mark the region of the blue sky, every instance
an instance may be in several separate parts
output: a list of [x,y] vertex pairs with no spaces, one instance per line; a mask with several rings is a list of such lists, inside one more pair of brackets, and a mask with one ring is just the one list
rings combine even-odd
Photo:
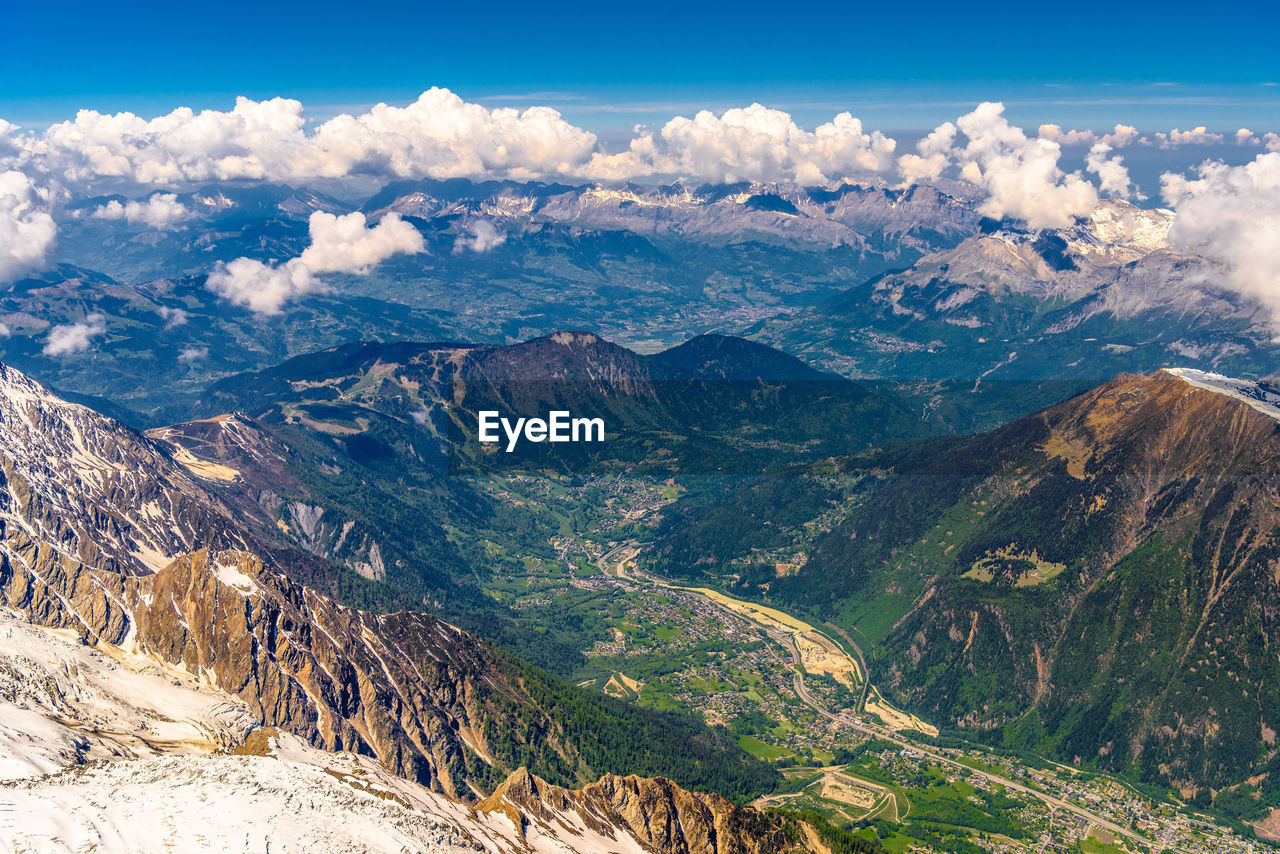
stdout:
[[563,4],[505,3],[194,2],[21,4],[7,11],[0,42],[0,116],[30,126],[68,117],[79,107],[156,114],[180,106],[228,108],[234,95],[297,97],[315,119],[382,101],[406,102],[436,84],[490,106],[550,104],[578,125],[606,133],[706,108],[717,109],[758,101],[790,111],[809,126],[848,108],[873,127],[900,130],[932,127],[983,100],[1003,100],[1013,121],[1099,127],[1122,121],[1148,130],[1200,124],[1223,130],[1280,128],[1280,66],[1274,41],[1280,27],[1280,4],[1244,3],[1225,7],[1169,3],[1059,4],[1024,3],[946,4],[718,4],[679,2]]

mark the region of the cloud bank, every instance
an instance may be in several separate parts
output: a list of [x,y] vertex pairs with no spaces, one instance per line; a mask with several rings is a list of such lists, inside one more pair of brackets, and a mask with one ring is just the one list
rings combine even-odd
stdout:
[[892,168],[896,141],[877,131],[865,133],[861,121],[845,111],[809,132],[799,127],[788,113],[758,104],[728,110],[718,116],[704,109],[692,118],[674,117],[658,133],[644,132],[631,142],[629,150],[617,155],[596,154],[579,174],[601,179],[625,179],[651,175],[683,176],[716,183],[743,181],[783,181],[804,184],[823,184],[836,177],[882,172]]
[[0,139],[8,140],[10,163],[73,183],[117,180],[168,187],[223,180],[304,181],[359,176],[394,178],[505,178],[523,180],[551,177],[621,180],[653,176],[676,176],[711,182],[753,180],[822,183],[838,177],[886,171],[892,167],[895,141],[878,131],[864,131],[861,121],[846,111],[811,131],[799,127],[788,113],[757,104],[716,113],[701,111],[692,118],[675,116],[657,132],[641,131],[624,153],[604,153],[595,134],[571,124],[554,108],[493,109],[467,102],[447,89],[431,88],[406,108],[380,104],[360,115],[343,114],[308,128],[302,103],[282,97],[258,102],[240,96],[231,111],[178,109],[150,120],[131,113],[104,114],[87,109],[40,132],[21,132],[7,124],[0,126]]
[[368,175],[402,178],[496,176],[524,179],[550,174],[568,174],[591,157],[597,142],[595,135],[569,124],[553,108],[491,109],[465,102],[447,89],[431,88],[406,108],[379,104],[363,115],[339,115],[308,131],[301,102],[280,98],[258,102],[240,96],[231,111],[179,109],[149,120],[130,113],[106,114],[83,109],[74,120],[55,124],[40,133],[8,134],[21,162],[76,183],[112,178],[144,184],[171,186],[199,182],[242,179],[284,181]]

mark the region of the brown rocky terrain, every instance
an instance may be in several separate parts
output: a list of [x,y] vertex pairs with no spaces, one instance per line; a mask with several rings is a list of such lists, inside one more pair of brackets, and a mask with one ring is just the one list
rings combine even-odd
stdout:
[[524,769],[517,770],[477,807],[481,812],[506,814],[521,829],[531,822],[553,823],[572,813],[592,830],[606,837],[627,832],[654,854],[776,854],[814,850],[790,835],[787,823],[751,808],[740,807],[718,795],[689,792],[664,779],[609,775],[576,791],[549,784]]
[[[537,733],[541,742],[557,742],[556,725],[520,687],[496,670],[492,648],[462,631],[420,612],[375,615],[341,606],[269,569],[250,553],[197,551],[150,575],[127,576],[86,566],[18,533],[5,542],[0,559],[4,604],[49,627],[77,629],[88,643],[106,642],[154,657],[206,678],[211,685],[245,701],[262,722],[299,735],[321,748],[373,754],[395,772],[457,798],[475,794],[467,782],[485,778],[494,759],[483,734],[489,723]],[[564,746],[565,761],[572,766],[576,762],[572,747]]]

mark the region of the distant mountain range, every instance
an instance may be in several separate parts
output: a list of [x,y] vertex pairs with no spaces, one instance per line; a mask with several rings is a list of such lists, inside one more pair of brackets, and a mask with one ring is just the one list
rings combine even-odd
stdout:
[[[739,333],[802,355],[821,368],[852,377],[901,381],[919,412],[954,430],[989,427],[1124,371],[1186,366],[1258,378],[1273,372],[1277,356],[1268,312],[1254,300],[1222,286],[1218,274],[1165,243],[1171,214],[1111,200],[1068,229],[1033,231],[979,217],[974,202],[925,185],[903,189],[847,184],[822,189],[758,183],[699,187],[575,186],[453,180],[392,183],[367,199],[344,202],[302,187],[212,185],[177,198],[192,215],[166,231],[90,215],[115,196],[78,200],[60,239],[62,265],[0,293],[1,355],[20,368],[38,372],[63,392],[105,398],[135,424],[152,426],[180,419],[199,390],[214,377],[276,365],[292,356],[356,340],[464,340],[507,344],[564,329],[587,329],[648,351],[679,342],[701,332]],[[222,302],[204,284],[215,264],[243,257],[279,261],[296,256],[308,245],[307,217],[314,211],[342,213],[358,208],[373,220],[392,211],[407,217],[425,238],[425,253],[393,257],[364,276],[330,275],[331,291],[309,295],[278,316],[259,316]],[[51,325],[78,323],[94,312],[102,317],[84,353],[42,353]]]
[[876,277],[795,317],[765,321],[747,332],[848,376],[898,379],[911,389],[920,409],[962,430],[993,426],[1122,372],[1186,366],[1263,378],[1277,369],[1277,354],[1270,311],[1251,298],[1222,286],[1198,261],[1170,249],[1165,240],[1173,215],[1166,211],[1144,211],[1122,202],[1103,202],[1088,219],[1068,229],[1032,232],[992,224],[956,247],[930,255],[906,270]]

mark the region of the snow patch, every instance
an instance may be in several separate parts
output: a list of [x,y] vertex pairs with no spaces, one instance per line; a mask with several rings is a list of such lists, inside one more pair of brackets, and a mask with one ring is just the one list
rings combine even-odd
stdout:
[[249,576],[236,567],[215,563],[212,567],[212,571],[215,577],[224,584],[247,594],[256,592],[259,588],[256,582]]
[[1178,377],[1193,387],[1225,395],[1245,403],[1260,412],[1276,420],[1280,420],[1280,395],[1267,389],[1252,381],[1233,378],[1217,373],[1188,368],[1167,368],[1166,372]]

